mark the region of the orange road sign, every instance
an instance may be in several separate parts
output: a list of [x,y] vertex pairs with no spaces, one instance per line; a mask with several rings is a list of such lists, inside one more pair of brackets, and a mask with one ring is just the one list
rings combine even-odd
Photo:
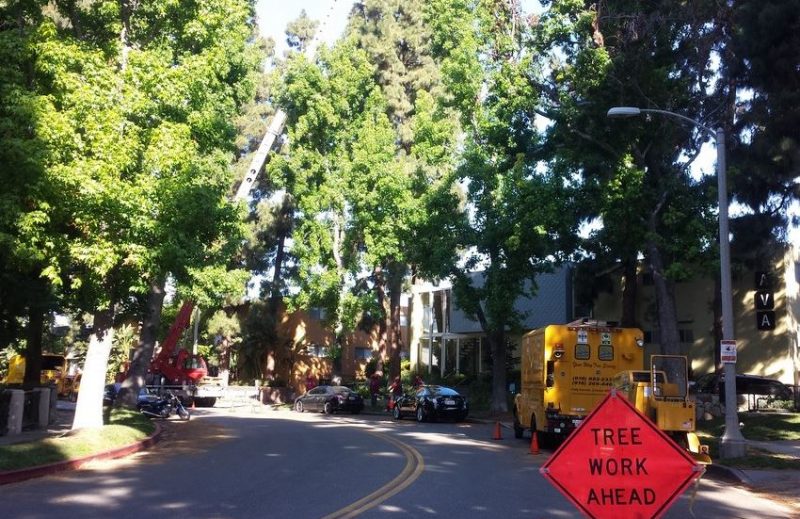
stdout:
[[702,475],[703,469],[689,455],[650,420],[639,412],[622,396],[613,389],[539,470],[545,477],[589,518],[655,518],[661,516],[692,482]]

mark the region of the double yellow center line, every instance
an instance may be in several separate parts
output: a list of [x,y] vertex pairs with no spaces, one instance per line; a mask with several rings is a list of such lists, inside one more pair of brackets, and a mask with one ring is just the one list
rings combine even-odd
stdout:
[[403,453],[406,459],[405,467],[396,477],[370,494],[347,506],[323,518],[324,519],[343,519],[355,517],[389,499],[409,486],[420,476],[424,469],[424,461],[422,455],[415,449],[385,434],[370,432],[369,433],[394,445]]

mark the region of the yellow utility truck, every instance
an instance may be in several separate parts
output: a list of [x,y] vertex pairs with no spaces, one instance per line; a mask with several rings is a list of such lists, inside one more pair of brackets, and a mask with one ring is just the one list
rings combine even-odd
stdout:
[[[77,370],[77,361],[60,354],[42,353],[40,380],[41,385],[55,384],[58,395],[73,399],[77,392],[80,375],[76,374]],[[23,384],[26,363],[24,355],[14,355],[9,360],[8,373],[4,383],[9,384]]]
[[623,371],[642,370],[644,366],[644,336],[640,329],[618,327],[615,323],[585,319],[562,325],[548,325],[523,335],[521,347],[521,377],[520,392],[515,397],[513,412],[515,437],[522,438],[525,429],[538,432],[542,440],[560,441],[572,432],[613,386],[615,375]]
[[629,370],[618,373],[615,377],[614,388],[678,444],[688,451],[697,461],[706,464],[711,463],[706,446],[701,445],[695,433],[696,427],[696,415],[695,402],[689,397],[688,384],[688,366],[686,357],[673,355],[652,355],[650,370]]

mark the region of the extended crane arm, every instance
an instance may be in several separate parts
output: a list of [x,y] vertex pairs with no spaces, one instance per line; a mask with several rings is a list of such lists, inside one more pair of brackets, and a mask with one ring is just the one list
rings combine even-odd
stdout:
[[282,132],[284,128],[286,120],[286,113],[279,109],[273,116],[272,120],[263,138],[259,147],[250,164],[244,179],[240,185],[234,198],[235,201],[242,200],[248,196],[257,177],[274,145],[276,139]]

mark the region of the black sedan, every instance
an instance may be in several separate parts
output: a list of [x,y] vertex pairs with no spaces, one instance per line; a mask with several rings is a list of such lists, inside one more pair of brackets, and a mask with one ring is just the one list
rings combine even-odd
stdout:
[[[113,405],[114,402],[121,388],[122,384],[120,383],[115,383],[111,384],[107,384],[104,388],[103,405],[108,406]],[[137,403],[140,405],[144,403],[151,402],[158,399],[158,395],[151,391],[146,387],[141,387],[139,393]]]
[[322,385],[314,388],[298,398],[294,400],[294,409],[299,412],[310,411],[320,411],[326,414],[332,414],[339,411],[344,411],[356,414],[360,413],[364,407],[364,403],[362,397],[350,388],[343,386],[334,386]]
[[462,421],[467,417],[469,408],[467,399],[451,388],[437,385],[424,385],[416,389],[415,393],[403,395],[397,399],[393,409],[393,417],[398,420],[407,415],[413,416],[420,422],[431,420],[449,419],[457,421]]
[[[763,396],[778,400],[793,400],[794,396],[792,389],[781,382],[776,380],[760,376],[745,374],[736,374],[736,396],[749,395]],[[724,373],[709,373],[698,378],[692,389],[701,401],[707,395],[725,395],[725,388]]]

